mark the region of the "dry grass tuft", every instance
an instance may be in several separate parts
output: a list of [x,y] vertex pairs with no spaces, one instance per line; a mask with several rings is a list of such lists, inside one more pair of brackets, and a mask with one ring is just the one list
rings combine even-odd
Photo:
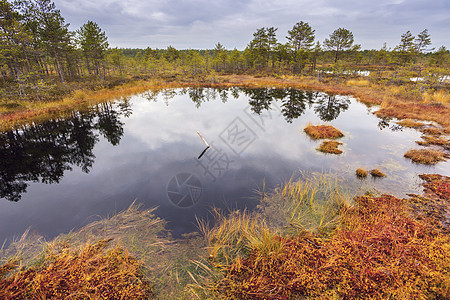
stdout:
[[366,87],[370,86],[370,82],[367,80],[362,80],[350,79],[352,80],[348,80],[346,83],[347,86],[351,86]]
[[404,127],[415,128],[419,128],[425,125],[424,123],[416,121],[409,119],[406,119],[399,121],[396,123]]
[[438,91],[430,93],[429,92],[425,92],[422,97],[424,103],[438,103],[444,105],[449,104],[450,102],[450,93],[447,91],[442,90],[438,90]]
[[246,256],[254,248],[266,251],[274,251],[281,246],[276,243],[272,243],[274,235],[262,217],[251,214],[246,211],[236,211],[227,216],[218,210],[214,210],[216,223],[214,227],[210,228],[209,224],[204,222],[199,222],[199,227],[208,242],[209,258],[217,267],[225,267],[231,264],[233,260]]
[[340,154],[344,152],[338,148],[339,145],[343,145],[342,144],[341,142],[333,141],[323,141],[317,149],[318,151],[331,154]]
[[439,146],[446,146],[450,144],[449,140],[442,138],[434,136],[424,135],[426,136],[422,136],[423,141],[416,141],[416,143],[422,146],[436,145]]
[[386,177],[386,175],[379,170],[378,169],[374,169],[370,171],[370,174],[374,177],[380,178],[381,177]]
[[315,126],[310,123],[309,123],[304,130],[306,134],[308,134],[311,138],[316,139],[334,139],[339,138],[344,136],[344,134],[340,131],[334,127],[330,125],[319,125]]
[[427,127],[429,128],[425,128],[421,129],[421,132],[425,134],[432,135],[442,135],[444,132],[444,130],[436,127]]
[[442,161],[446,160],[445,155],[442,151],[435,150],[431,149],[411,149],[404,154],[404,157],[409,158],[414,162],[417,163],[424,164],[433,165],[441,161]]
[[356,176],[360,178],[363,178],[367,177],[368,173],[367,171],[361,168],[358,168],[356,171]]

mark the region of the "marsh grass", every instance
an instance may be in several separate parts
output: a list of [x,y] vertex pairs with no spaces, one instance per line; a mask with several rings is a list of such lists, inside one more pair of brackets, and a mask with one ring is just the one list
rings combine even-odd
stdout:
[[232,261],[238,258],[247,256],[253,248],[259,249],[264,253],[276,250],[280,246],[272,240],[276,233],[273,229],[270,229],[267,223],[261,216],[254,213],[250,213],[246,210],[240,211],[235,211],[227,215],[216,209],[213,210],[216,224],[211,228],[208,223],[200,221],[199,226],[200,230],[205,237],[208,244],[209,259],[214,263],[215,267],[223,268],[231,264]]
[[348,191],[345,191],[339,184],[338,179],[326,174],[302,174],[303,179],[297,180],[291,179],[280,187],[271,193],[263,196],[259,208],[264,218],[270,222],[271,226],[277,228],[285,233],[296,234],[302,231],[327,234],[335,227],[338,222],[341,212],[351,206],[351,197]]
[[347,86],[353,86],[366,87],[370,86],[370,81],[368,80],[354,79],[350,79],[352,80],[348,80],[346,83]]
[[447,91],[441,90],[437,90],[439,91],[427,92],[423,93],[422,98],[423,98],[423,102],[428,104],[429,103],[433,104],[437,103],[442,105],[446,105],[450,103],[450,93]]
[[341,219],[333,234],[325,239],[304,231],[299,234],[275,237],[281,245],[281,250],[264,254],[254,249],[246,259],[235,260],[232,265],[227,268],[223,278],[216,283],[216,290],[225,298],[252,299],[335,299],[348,298],[381,299],[435,299],[446,298],[449,294],[447,271],[450,271],[450,258],[447,254],[450,240],[448,236],[435,232],[428,224],[427,220],[420,221],[410,218],[406,200],[387,195],[377,197],[368,196],[356,198],[354,206],[341,212]]
[[[154,216],[154,209],[143,210],[134,202],[129,208],[111,217],[93,222],[78,230],[66,234],[62,234],[48,243],[41,237],[28,231],[19,239],[15,241],[7,248],[0,251],[0,258],[3,263],[14,262],[18,263],[20,268],[27,268],[34,265],[47,265],[48,258],[45,254],[60,245],[65,245],[72,254],[89,245],[94,245],[100,240],[109,240],[108,245],[103,254],[112,249],[123,249],[124,253],[128,251],[130,257],[140,262],[140,271],[146,281],[152,289],[153,295],[159,299],[190,299],[186,286],[192,283],[192,274],[204,275],[205,271],[198,268],[194,261],[203,262],[206,258],[205,241],[197,234],[193,234],[181,240],[175,240],[165,228],[166,222]],[[98,268],[103,268],[99,263]]]
[[450,141],[444,138],[438,137],[434,135],[425,135],[421,137],[424,140],[422,141],[416,141],[416,143],[422,146],[436,145],[439,146],[446,146],[450,145]]
[[421,129],[421,132],[425,134],[432,135],[442,135],[444,132],[444,130],[440,128],[434,127],[429,127]]
[[422,164],[433,165],[438,163],[438,162],[446,160],[446,157],[444,152],[438,150],[430,149],[411,149],[404,154],[404,157],[411,159],[413,162]]
[[330,125],[313,125],[312,123],[308,123],[306,127],[304,128],[304,132],[313,139],[334,139],[339,138],[344,136],[344,135],[341,131]]

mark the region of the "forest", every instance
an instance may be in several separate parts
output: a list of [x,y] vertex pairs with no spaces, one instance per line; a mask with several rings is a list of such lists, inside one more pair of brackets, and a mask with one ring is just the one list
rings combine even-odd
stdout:
[[444,46],[431,48],[431,35],[426,28],[415,35],[409,31],[400,35],[398,45],[392,49],[388,49],[385,43],[379,50],[363,50],[349,29],[337,28],[322,42],[315,40],[315,31],[307,22],[299,21],[286,34],[286,43],[279,42],[277,35],[283,35],[274,27],[263,27],[256,30],[244,51],[236,49],[228,50],[219,41],[212,50],[179,49],[169,46],[165,49],[125,49],[109,47],[107,35],[95,21],[88,21],[77,30],[70,31],[62,13],[51,0],[25,0],[11,1],[1,0],[0,31],[0,102],[29,100],[35,101],[58,100],[78,89],[96,90],[100,88],[110,88],[128,81],[152,78],[201,82],[214,80],[216,76],[226,74],[247,74],[259,76],[312,76],[321,80],[325,78],[346,79],[361,76],[373,83],[393,85],[410,84],[411,78],[417,78],[407,93],[413,96],[442,89],[448,83],[450,51]]

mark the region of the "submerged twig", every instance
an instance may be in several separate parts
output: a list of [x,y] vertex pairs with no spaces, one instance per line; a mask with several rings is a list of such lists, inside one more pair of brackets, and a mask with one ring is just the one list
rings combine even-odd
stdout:
[[202,136],[199,132],[198,130],[197,132],[198,134],[209,149],[210,146]]
[[198,134],[205,144],[207,146],[203,151],[198,157],[199,160],[206,152],[210,147],[210,146],[199,132],[198,130],[197,132]]

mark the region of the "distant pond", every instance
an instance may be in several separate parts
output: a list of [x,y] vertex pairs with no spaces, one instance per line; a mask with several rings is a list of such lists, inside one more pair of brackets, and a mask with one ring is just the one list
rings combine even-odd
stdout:
[[[375,189],[404,197],[408,192],[417,192],[417,174],[434,172],[450,176],[450,163],[445,162],[433,167],[417,165],[402,157],[406,151],[414,147],[421,134],[414,130],[402,128],[391,121],[378,118],[371,113],[376,108],[370,108],[350,97],[290,89],[261,88],[257,89],[232,88],[224,89],[200,88],[151,91],[135,96],[97,105],[88,111],[73,111],[69,117],[60,117],[35,126],[24,126],[18,130],[0,133],[0,240],[10,240],[21,235],[29,227],[48,239],[125,209],[135,200],[146,208],[157,207],[156,214],[169,222],[169,227],[176,236],[196,230],[195,217],[207,218],[213,206],[229,209],[253,208],[257,203],[256,191],[263,188],[270,190],[293,176],[297,177],[309,172],[333,173],[355,190]],[[329,122],[344,133],[341,155],[322,154],[316,150],[320,142],[311,140],[302,130],[309,123]],[[354,174],[359,166],[367,169],[378,168],[388,175],[385,179],[360,181]],[[197,131],[211,147],[205,151],[206,145]]]

